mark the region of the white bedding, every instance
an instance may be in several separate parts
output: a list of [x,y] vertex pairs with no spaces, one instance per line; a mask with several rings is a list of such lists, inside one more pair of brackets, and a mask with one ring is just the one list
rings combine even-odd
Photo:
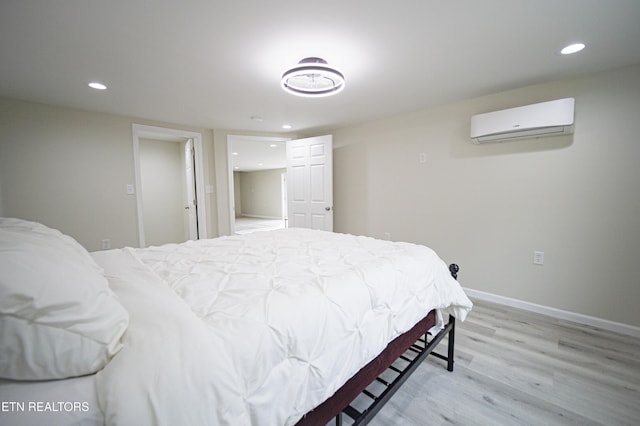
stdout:
[[4,403],[4,406],[0,406],[0,426],[33,426],[37,425],[54,426],[94,426],[104,424],[104,416],[98,402],[94,375],[90,375],[61,380],[39,381],[14,381],[0,379],[0,404]]
[[45,424],[174,425],[291,425],[334,393],[351,376],[384,349],[388,342],[409,329],[433,309],[451,313],[463,321],[472,305],[457,282],[451,278],[447,266],[429,247],[302,229],[287,229],[142,249],[121,249],[91,253],[93,258],[103,270],[112,291],[129,315],[129,325],[123,336],[122,348],[100,372],[89,376],[50,382],[0,382],[0,402],[80,402],[82,409],[69,412],[25,412],[0,410],[0,424]]
[[130,314],[130,323],[121,352],[96,376],[98,395],[107,424],[167,424],[290,425],[330,396],[351,376],[383,350],[388,342],[411,327],[434,307],[449,312],[462,321],[472,305],[456,281],[450,277],[447,267],[432,250],[422,246],[302,229],[288,229],[143,249],[126,249],[94,253],[94,258],[104,268],[111,287]]

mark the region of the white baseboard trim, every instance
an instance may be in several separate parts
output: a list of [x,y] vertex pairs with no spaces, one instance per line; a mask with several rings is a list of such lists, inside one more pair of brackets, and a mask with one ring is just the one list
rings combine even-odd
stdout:
[[528,302],[468,288],[464,288],[465,293],[470,297],[516,308],[549,316],[554,318],[571,321],[630,336],[640,339],[640,327],[625,324],[594,317]]
[[259,219],[278,220],[284,220],[283,218],[279,217],[266,216],[247,214],[242,214],[242,215],[238,217],[243,218],[252,218]]

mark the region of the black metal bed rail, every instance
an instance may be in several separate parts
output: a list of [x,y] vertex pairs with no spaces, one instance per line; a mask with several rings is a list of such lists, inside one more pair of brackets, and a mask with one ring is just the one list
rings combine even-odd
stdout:
[[[339,426],[343,425],[342,413],[354,420],[353,425],[365,425],[372,419],[400,387],[429,355],[447,361],[447,371],[453,371],[454,355],[455,316],[450,315],[448,323],[436,335],[429,339],[429,332],[420,338],[385,371],[391,371],[397,375],[391,382],[379,376],[374,381],[383,384],[384,389],[378,396],[366,388],[362,393],[372,400],[366,409],[360,411],[349,404],[335,419],[335,424]],[[448,335],[448,350],[446,356],[433,351],[435,348],[446,335]],[[402,360],[406,365],[398,368],[398,360]]]
[[[343,426],[343,413],[354,420],[352,426],[367,424],[379,411],[426,358],[430,355],[447,362],[447,371],[453,371],[455,338],[455,317],[450,314],[448,323],[434,336],[429,340],[429,332],[415,342],[391,365],[384,371],[391,371],[398,375],[391,382],[379,376],[373,381],[383,384],[384,389],[378,396],[366,388],[361,393],[373,401],[365,409],[360,411],[352,406],[353,402],[345,408],[335,418],[336,426]],[[447,351],[447,356],[433,351],[439,343],[448,334]],[[449,270],[453,278],[457,279],[459,268],[458,264],[449,264]],[[400,368],[394,365],[400,360],[407,363],[404,367]],[[411,353],[416,354],[411,358]]]

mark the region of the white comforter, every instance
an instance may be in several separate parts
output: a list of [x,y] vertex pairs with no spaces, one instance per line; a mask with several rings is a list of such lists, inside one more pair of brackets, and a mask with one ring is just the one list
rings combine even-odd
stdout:
[[345,381],[383,350],[388,342],[407,330],[434,308],[449,312],[462,321],[472,305],[443,262],[429,247],[302,229],[289,229],[142,249],[126,249],[94,253],[94,257],[105,270],[111,286],[131,315],[123,349],[96,377],[98,396],[107,424],[226,425],[290,425],[334,393]]

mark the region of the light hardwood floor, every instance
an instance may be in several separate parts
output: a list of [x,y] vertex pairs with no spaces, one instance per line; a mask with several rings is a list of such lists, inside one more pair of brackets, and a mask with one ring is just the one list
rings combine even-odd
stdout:
[[[442,361],[430,356],[369,424],[380,426],[394,425],[411,426],[454,424],[465,425],[640,425],[640,340],[577,324],[487,302],[475,300],[474,309],[464,323],[456,323],[456,362],[453,373],[447,372]],[[439,351],[444,351],[446,340],[442,340]]]
[[264,231],[285,228],[286,224],[284,219],[266,219],[247,217],[235,217],[235,234],[245,234],[260,231]]

